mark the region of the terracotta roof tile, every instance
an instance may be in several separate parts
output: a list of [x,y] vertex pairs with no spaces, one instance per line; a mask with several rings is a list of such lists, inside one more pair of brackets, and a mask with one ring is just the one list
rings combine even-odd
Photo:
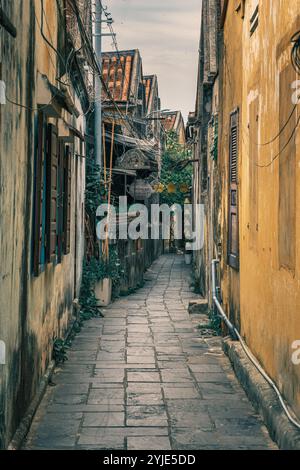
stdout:
[[169,131],[174,130],[175,125],[178,113],[177,111],[174,112],[162,113],[165,118],[162,122],[164,127],[166,131]]
[[127,102],[130,97],[130,92],[132,79],[134,58],[137,51],[134,50],[130,51],[122,51],[118,54],[113,52],[104,53],[102,57],[102,68],[103,78],[114,99],[119,102]]
[[151,76],[144,76],[143,82],[144,82],[146,98],[146,104],[148,110],[151,95],[151,91],[154,78],[154,75],[149,75]]

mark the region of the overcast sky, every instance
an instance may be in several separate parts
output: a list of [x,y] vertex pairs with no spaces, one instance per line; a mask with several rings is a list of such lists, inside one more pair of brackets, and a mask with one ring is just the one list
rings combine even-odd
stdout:
[[[180,109],[186,119],[188,111],[193,111],[195,107],[197,72],[200,25],[201,0],[103,0],[103,5],[108,7],[114,19],[114,29],[117,34],[117,39],[119,50],[128,49],[139,49],[142,57],[144,74],[154,74],[158,76],[160,96],[162,101],[162,108]],[[111,39],[104,38],[104,50],[111,50]]]

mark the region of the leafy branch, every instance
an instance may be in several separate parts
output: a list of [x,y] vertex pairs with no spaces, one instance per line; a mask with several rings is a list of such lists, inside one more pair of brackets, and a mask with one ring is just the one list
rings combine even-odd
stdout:
[[[167,188],[169,184],[174,184],[177,188],[184,186],[190,187],[192,183],[192,170],[191,166],[186,166],[185,168],[179,169],[180,163],[181,163],[190,159],[192,154],[190,150],[188,150],[178,142],[178,137],[175,131],[171,131],[167,133],[166,150],[162,157],[162,168],[160,182]],[[166,189],[160,196],[161,203],[170,205],[177,204],[183,205],[186,196],[185,193],[177,191],[174,193],[169,193]]]

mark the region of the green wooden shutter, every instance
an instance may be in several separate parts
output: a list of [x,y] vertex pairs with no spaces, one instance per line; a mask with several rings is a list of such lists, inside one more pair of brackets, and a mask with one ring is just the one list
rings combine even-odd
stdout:
[[43,177],[44,159],[44,116],[41,111],[38,115],[38,143],[36,164],[35,179],[35,200],[34,227],[34,239],[33,262],[34,275],[38,276],[40,272],[40,262],[42,246],[43,234],[43,222],[42,218],[43,212],[42,207],[43,209],[44,185]]
[[229,217],[228,226],[229,230],[228,237],[228,264],[233,268],[239,270],[239,225],[238,202],[238,163],[239,141],[239,111],[237,110],[231,114],[230,123],[230,133],[229,138],[230,142],[229,155]]
[[71,150],[69,146],[66,146],[65,151],[65,157],[64,162],[65,160],[64,181],[64,231],[63,229],[64,235],[64,253],[69,255],[70,251],[71,231],[71,199],[72,179],[71,162],[72,164],[71,157]]
[[63,252],[64,234],[64,192],[65,188],[64,177],[65,153],[65,145],[62,139],[59,139],[58,146],[58,180],[57,203],[57,262],[60,263],[62,259]]
[[47,207],[47,257],[48,261],[55,261],[57,253],[57,205],[58,183],[58,136],[57,129],[53,124],[49,124],[47,132]]

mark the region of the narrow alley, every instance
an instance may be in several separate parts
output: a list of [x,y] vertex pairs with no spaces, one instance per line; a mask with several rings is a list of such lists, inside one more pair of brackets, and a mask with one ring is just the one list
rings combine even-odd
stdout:
[[119,299],[105,309],[103,318],[89,320],[76,338],[68,354],[69,359],[64,366],[57,368],[36,415],[24,449],[88,449],[167,450],[276,449],[263,423],[252,407],[234,374],[228,359],[222,351],[221,338],[212,336],[202,337],[198,328],[201,318],[199,314],[189,315],[188,310],[189,300],[194,297],[189,267],[184,264],[182,255],[164,255],[159,258],[146,273],[144,287],[129,297]]
[[[203,465],[199,451],[238,450],[267,450],[266,458],[280,459],[280,451],[300,450],[300,79],[300,0],[106,0],[0,0],[0,451],[77,450],[76,455],[100,459],[126,455],[123,465],[146,452],[163,458],[153,465]],[[28,459],[32,452],[19,452]],[[179,460],[193,456],[194,462]]]

